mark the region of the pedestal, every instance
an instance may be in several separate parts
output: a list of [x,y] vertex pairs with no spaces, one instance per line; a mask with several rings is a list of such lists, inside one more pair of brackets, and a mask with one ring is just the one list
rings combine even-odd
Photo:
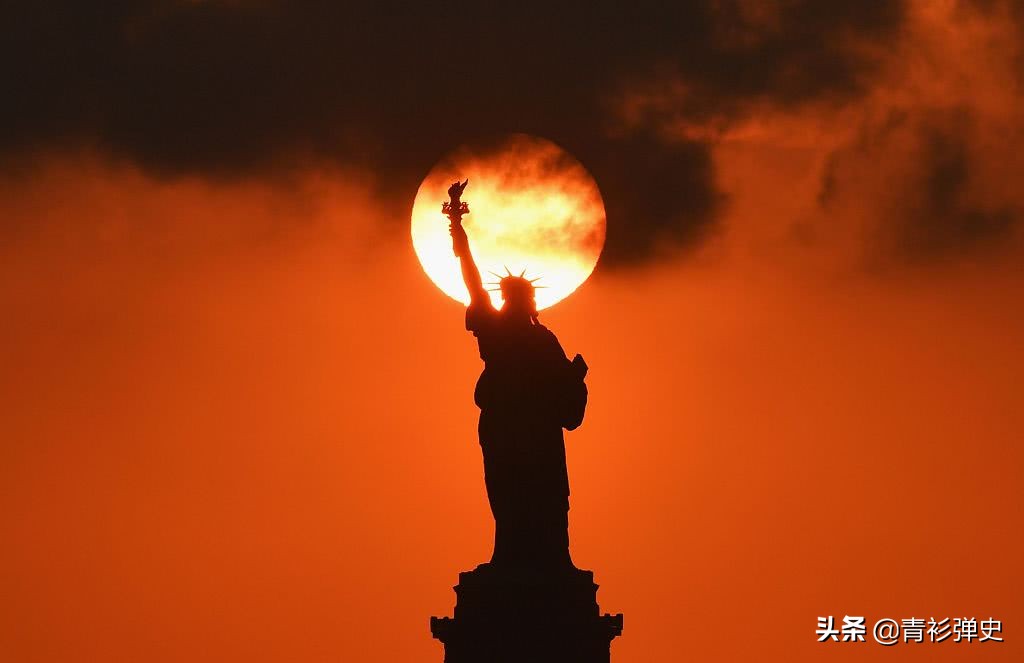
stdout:
[[609,663],[611,641],[623,631],[623,615],[600,614],[592,572],[573,569],[550,573],[504,570],[485,564],[472,571],[459,573],[459,583],[455,588],[457,599],[454,617],[431,617],[431,634],[445,645],[445,663]]

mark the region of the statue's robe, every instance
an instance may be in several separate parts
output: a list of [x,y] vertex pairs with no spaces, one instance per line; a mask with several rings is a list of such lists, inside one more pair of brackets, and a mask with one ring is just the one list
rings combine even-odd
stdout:
[[548,569],[570,567],[568,527],[569,494],[563,428],[572,430],[582,422],[588,394],[582,376],[569,361],[554,334],[541,324],[511,324],[489,304],[469,306],[465,326],[476,335],[485,368],[476,385],[475,400],[480,409],[479,434],[483,455],[487,494],[496,525],[492,565]]

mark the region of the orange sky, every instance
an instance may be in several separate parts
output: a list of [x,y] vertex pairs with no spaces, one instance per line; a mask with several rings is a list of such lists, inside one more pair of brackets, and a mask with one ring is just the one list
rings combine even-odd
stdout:
[[[823,660],[1013,661],[1022,659],[1024,420],[1024,273],[1019,229],[935,259],[904,260],[887,220],[918,203],[898,193],[919,179],[915,131],[882,129],[894,114],[946,126],[966,106],[977,120],[961,132],[971,170],[961,196],[988,209],[1020,208],[1021,103],[997,24],[930,15],[924,4],[906,40],[918,63],[894,55],[871,93],[853,107],[771,111],[715,135],[716,179],[728,198],[721,230],[701,247],[631,271],[601,271],[570,298],[541,314],[568,352],[588,359],[591,400],[585,425],[567,436],[573,559],[596,573],[602,610],[625,613],[625,632],[611,647],[616,663],[698,660],[818,661]],[[7,226],[0,248],[0,397],[4,400],[0,477],[0,653],[18,663],[146,661],[441,661],[441,645],[429,637],[428,616],[451,614],[457,573],[487,559],[493,530],[483,485],[472,389],[481,364],[460,305],[445,297],[423,274],[407,237],[407,218],[379,213],[366,176],[317,164],[287,182],[157,179],[97,152],[50,155],[0,183],[0,213]],[[992,617],[1003,620],[1005,644],[816,644],[817,615],[883,617]],[[665,135],[719,129],[668,123]],[[820,196],[825,177],[836,178],[827,201]]]
[[[158,184],[130,172],[81,161],[59,163],[5,195],[7,215],[33,225],[4,248],[3,299],[12,319],[3,333],[6,425],[2,512],[5,599],[0,639],[18,661],[207,660],[436,660],[442,653],[427,631],[426,617],[450,612],[456,573],[486,558],[492,528],[482,484],[471,389],[480,367],[472,337],[462,330],[462,311],[425,278],[405,237],[351,213],[369,201],[339,173],[318,175],[288,193],[251,185]],[[627,276],[601,276],[543,316],[569,352],[583,351],[592,367],[589,420],[568,438],[574,557],[597,572],[602,607],[626,613],[626,634],[613,645],[616,661],[678,660],[676,656],[810,660],[826,651],[812,637],[817,614],[994,616],[1007,622],[1007,644],[983,649],[994,660],[1013,660],[1021,650],[1013,635],[1021,612],[1021,376],[1024,372],[1019,261],[881,276],[811,274],[804,268],[732,258],[725,242],[717,251]],[[958,645],[919,646],[920,660],[966,655]],[[851,656],[855,648],[835,646],[828,655]]]

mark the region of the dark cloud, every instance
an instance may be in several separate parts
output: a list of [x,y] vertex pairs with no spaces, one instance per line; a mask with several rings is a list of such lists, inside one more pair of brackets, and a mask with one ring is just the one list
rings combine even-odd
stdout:
[[436,158],[464,141],[507,132],[529,132],[552,139],[573,152],[597,176],[610,211],[606,266],[643,260],[661,240],[682,245],[700,236],[714,220],[718,201],[708,145],[696,141],[664,140],[645,128],[620,127],[610,109],[636,85],[658,85],[662,75],[680,78],[694,91],[679,111],[696,117],[738,114],[752,100],[785,105],[858,95],[875,63],[864,44],[883,44],[901,29],[902,4],[888,0],[796,1],[772,7],[760,2],[502,3],[478,2],[464,8],[453,3],[182,2],[22,3],[1,18],[0,75],[6,101],[0,108],[0,151],[9,158],[40,148],[89,145],[136,162],[155,174],[230,177],[269,172],[310,157],[336,160],[379,172],[394,200],[410,201],[416,186]]
[[889,109],[876,123],[866,122],[857,133],[856,140],[830,153],[818,195],[818,205],[828,216],[852,213],[863,217],[873,245],[870,257],[874,260],[895,259],[899,262],[940,261],[982,246],[993,247],[1010,238],[1023,214],[1019,195],[987,179],[1006,175],[998,162],[1005,155],[991,151],[996,141],[1003,140],[1010,152],[1019,139],[1019,134],[1002,134],[982,120],[977,109],[962,104],[939,107],[924,105],[912,108]]
[[962,250],[977,244],[1004,238],[1017,220],[1018,211],[1007,205],[993,208],[970,198],[972,163],[966,131],[942,127],[928,126],[921,129],[924,148],[921,163],[923,171],[922,204],[919,212],[907,220],[902,238],[905,249],[912,253],[925,256]]

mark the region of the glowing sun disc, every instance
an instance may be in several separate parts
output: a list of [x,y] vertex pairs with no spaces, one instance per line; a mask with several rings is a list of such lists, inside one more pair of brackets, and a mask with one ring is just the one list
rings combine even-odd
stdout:
[[[524,270],[527,278],[538,278],[536,296],[538,309],[549,307],[572,293],[592,274],[604,244],[606,225],[604,205],[595,181],[580,163],[560,147],[548,140],[516,133],[486,147],[462,147],[437,163],[419,187],[412,211],[411,230],[414,249],[427,275],[445,294],[467,305],[469,301],[457,258],[453,254],[447,219],[441,212],[441,203],[447,200],[447,189],[453,181],[470,179],[463,197],[471,209],[463,221],[473,254],[485,283],[498,281],[494,274],[504,275],[507,269],[517,275]],[[500,292],[490,292],[494,306],[501,307]]]

